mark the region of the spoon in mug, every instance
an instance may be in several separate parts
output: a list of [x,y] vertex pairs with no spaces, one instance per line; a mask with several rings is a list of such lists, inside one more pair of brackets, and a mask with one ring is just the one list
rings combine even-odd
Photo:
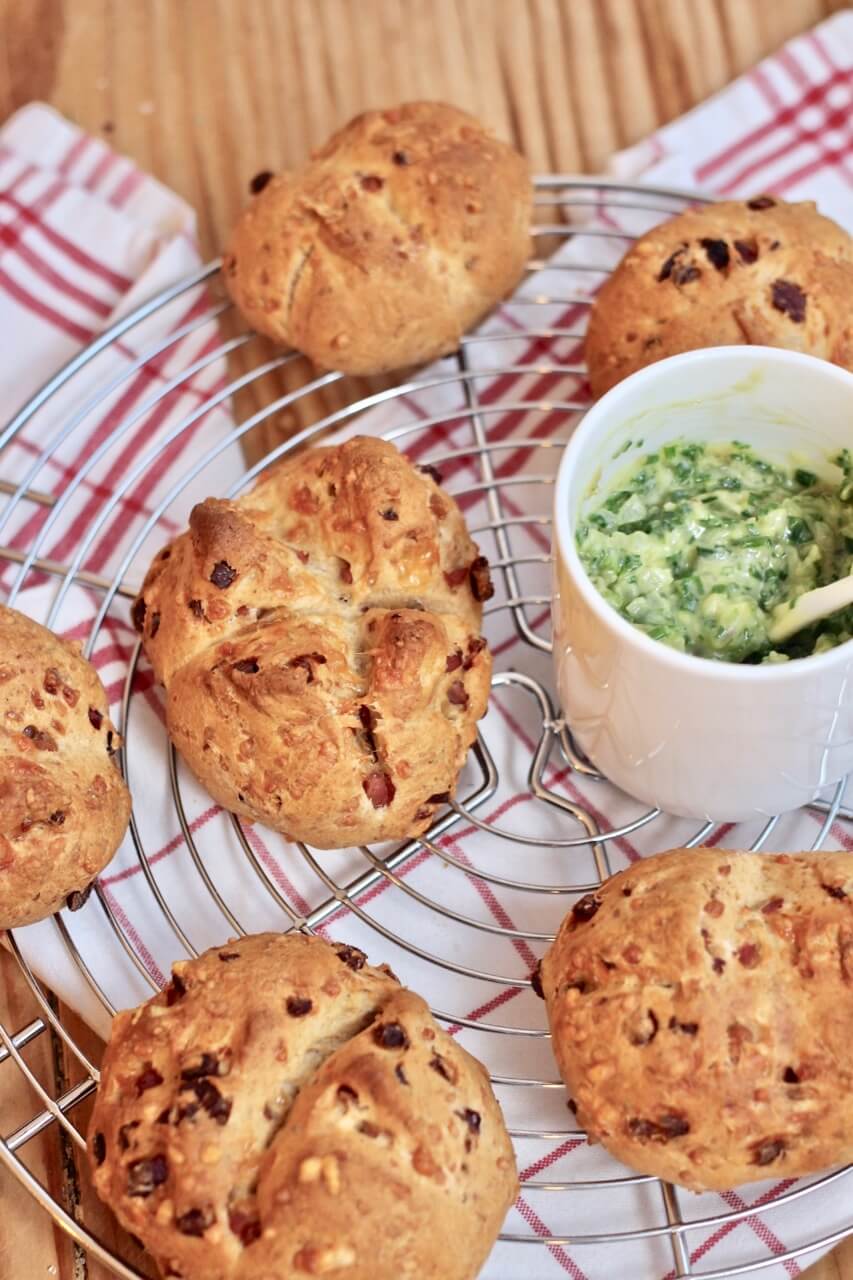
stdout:
[[766,632],[772,644],[776,644],[787,640],[799,631],[853,603],[853,574],[828,584],[811,590],[792,600],[776,606],[773,611],[771,624]]

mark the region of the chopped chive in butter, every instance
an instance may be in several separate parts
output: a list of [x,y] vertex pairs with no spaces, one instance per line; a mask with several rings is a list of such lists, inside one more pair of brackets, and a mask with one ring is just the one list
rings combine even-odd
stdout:
[[581,519],[575,535],[580,557],[593,583],[609,603],[644,633],[681,651],[724,661],[775,662],[825,651],[853,637],[853,606],[826,618],[774,649],[766,635],[773,609],[813,588],[840,579],[853,570],[853,458],[846,449],[831,460],[840,472],[835,482],[801,466],[784,467],[765,460],[742,442],[704,444],[681,439],[632,462],[611,492],[597,499]]

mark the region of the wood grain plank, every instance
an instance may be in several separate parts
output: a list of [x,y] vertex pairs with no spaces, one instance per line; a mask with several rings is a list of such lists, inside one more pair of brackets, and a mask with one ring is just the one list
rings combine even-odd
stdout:
[[[70,0],[0,0],[0,119],[34,97],[46,100],[90,131],[102,136],[185,198],[196,209],[204,257],[218,253],[246,196],[249,177],[259,170],[297,167],[330,132],[357,111],[415,97],[442,97],[474,112],[502,135],[523,146],[537,170],[597,172],[615,150],[638,140],[717,89],[791,36],[847,4],[843,0],[429,0]],[[107,1280],[107,1270],[83,1258],[11,1179],[0,1173],[0,1277],[21,1280],[48,1275],[65,1280]],[[108,1244],[138,1264],[141,1255],[93,1196],[83,1169],[71,1181],[53,1130],[27,1146],[28,1163]],[[252,456],[292,434],[299,426],[390,383],[345,379],[270,418],[247,445]],[[0,955],[0,1018],[6,1026],[20,1027],[36,1008],[8,956]],[[240,419],[306,382],[311,373],[301,361],[284,374],[255,383],[236,399]],[[33,1096],[12,1064],[0,1065],[0,1097],[4,1132],[33,1113]],[[26,1053],[47,1088],[79,1078],[79,1067],[43,1035]],[[853,1280],[853,1240],[808,1272],[809,1280]],[[62,1016],[94,1056],[101,1048],[65,1009]],[[249,369],[248,356],[237,357],[231,372]],[[272,349],[258,341],[251,363]]]
[[803,1280],[850,1280],[853,1275],[853,1238],[849,1238],[837,1247],[832,1253],[809,1268],[803,1274]]
[[[15,1280],[37,1275],[60,1274],[60,1263],[67,1268],[72,1252],[70,1243],[55,1237],[43,1212],[18,1183],[4,1172],[0,1172],[0,1276]],[[8,1030],[18,1031],[38,1015],[36,1003],[24,984],[14,959],[0,947],[0,1019]],[[0,1112],[3,1134],[7,1135],[31,1118],[38,1108],[33,1092],[13,1062],[8,1060],[0,1065]],[[29,1169],[43,1184],[49,1181],[48,1164],[56,1158],[56,1143],[52,1135],[29,1143],[25,1153]],[[26,1049],[24,1057],[41,1080],[51,1079],[51,1056],[49,1039],[43,1034]]]
[[649,48],[643,37],[642,15],[635,0],[606,0],[600,8],[603,23],[608,85],[621,84],[630,87],[630,91],[614,95],[615,128],[620,138],[630,142],[649,135],[662,121],[655,97],[653,63],[649,61]]

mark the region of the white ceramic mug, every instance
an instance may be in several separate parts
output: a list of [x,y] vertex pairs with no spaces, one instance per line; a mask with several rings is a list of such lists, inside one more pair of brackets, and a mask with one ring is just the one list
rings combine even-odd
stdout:
[[734,821],[762,818],[800,806],[853,769],[853,641],[819,655],[778,664],[739,665],[682,654],[637,630],[601,597],[581,563],[574,540],[578,518],[630,463],[674,439],[744,441],[769,460],[789,464],[794,450],[810,470],[826,473],[827,457],[853,445],[853,374],[826,362],[780,349],[746,346],[702,349],[657,362],[619,383],[590,409],[566,448],[556,481],[554,515],[554,662],[561,706],[576,742],[603,774],[632,796],[679,816]]

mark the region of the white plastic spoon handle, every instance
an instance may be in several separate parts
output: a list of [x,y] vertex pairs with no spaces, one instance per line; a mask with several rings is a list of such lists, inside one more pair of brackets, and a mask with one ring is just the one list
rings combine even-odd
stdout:
[[791,604],[785,603],[776,607],[773,612],[773,620],[768,630],[768,636],[773,644],[783,642],[801,630],[853,603],[853,574],[837,581],[804,593]]

